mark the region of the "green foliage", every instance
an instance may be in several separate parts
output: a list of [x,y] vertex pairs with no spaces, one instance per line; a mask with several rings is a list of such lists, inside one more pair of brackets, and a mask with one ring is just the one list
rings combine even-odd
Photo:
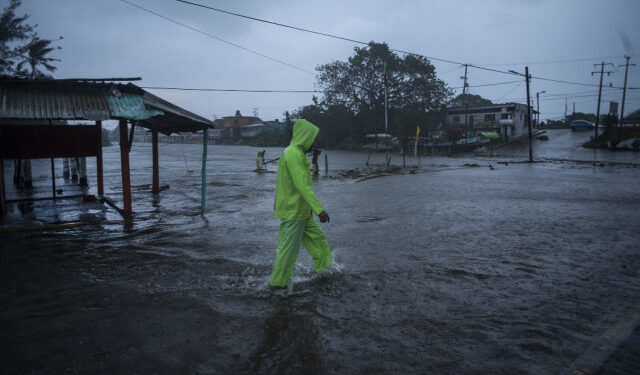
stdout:
[[343,105],[357,113],[364,111],[371,111],[384,107],[384,94],[385,80],[387,87],[388,107],[394,109],[401,109],[407,106],[417,106],[424,111],[437,109],[451,94],[451,90],[447,88],[445,83],[436,77],[434,67],[426,58],[409,54],[403,59],[390,50],[387,44],[370,42],[367,47],[362,48],[356,47],[354,56],[350,57],[347,62],[337,61],[317,67],[318,73],[317,84],[324,92],[326,105]]
[[276,130],[266,130],[261,132],[249,141],[249,145],[257,147],[284,147],[288,146],[290,142],[291,136],[285,132],[281,132]]
[[387,88],[388,116],[388,132],[405,138],[415,134],[416,125],[420,125],[424,132],[430,126],[435,126],[435,114],[439,112],[441,105],[447,101],[453,92],[444,83],[436,77],[434,66],[425,58],[408,54],[403,58],[392,52],[386,44],[370,42],[367,47],[353,49],[356,53],[346,61],[337,61],[318,67],[317,85],[323,90],[324,97],[320,103],[315,96],[312,104],[300,108],[292,115],[296,118],[305,118],[321,128],[318,141],[322,147],[347,147],[365,141],[364,135],[371,133],[380,133],[384,131],[385,81]]
[[[32,26],[26,23],[30,15],[16,16],[16,10],[21,4],[21,0],[11,0],[10,5],[4,8],[0,16],[0,76],[6,76],[22,78],[51,78],[38,68],[41,66],[49,72],[52,72],[57,68],[50,63],[60,60],[46,56],[53,51],[61,47],[50,47],[53,40],[40,39]],[[26,66],[30,67],[31,71],[24,69]],[[24,41],[29,41],[25,45]]]
[[613,133],[613,129],[618,123],[618,118],[616,115],[608,114],[604,116],[602,116],[602,124],[604,127],[604,131],[603,133],[608,135]]
[[628,122],[640,123],[640,109],[637,110],[628,115],[624,118],[626,124]]
[[297,118],[304,118],[311,122],[320,128],[317,141],[318,146],[326,148],[335,148],[340,147],[346,140],[353,139],[354,121],[354,114],[346,106],[340,105],[333,105],[319,104],[315,97],[313,104],[301,108],[293,114]]
[[544,127],[548,129],[554,129],[569,128],[569,125],[563,120],[547,120]]
[[485,106],[489,106],[493,104],[490,100],[483,98],[479,95],[467,94],[460,94],[451,101],[450,106],[465,107],[463,106],[476,107]]
[[291,139],[293,131],[293,125],[294,123],[288,111],[285,111],[285,128],[289,139]]
[[15,75],[16,71],[14,67],[15,61],[25,50],[25,46],[16,46],[11,49],[11,44],[26,40],[35,36],[32,26],[25,23],[29,16],[25,15],[21,17],[16,16],[15,11],[21,4],[21,0],[11,0],[10,5],[3,9],[0,19],[0,75]]
[[26,47],[27,50],[25,55],[21,56],[22,60],[16,66],[17,71],[22,71],[24,66],[27,65],[31,68],[30,78],[49,78],[45,73],[39,70],[39,66],[44,67],[47,71],[52,72],[56,70],[55,66],[51,65],[52,62],[61,60],[47,57],[49,53],[57,48],[51,47],[50,48],[51,40],[38,39],[38,37],[34,37],[30,43]]
[[575,113],[568,115],[566,120],[568,124],[575,120],[584,120],[595,123],[596,121],[596,115],[592,113],[588,113],[576,112]]

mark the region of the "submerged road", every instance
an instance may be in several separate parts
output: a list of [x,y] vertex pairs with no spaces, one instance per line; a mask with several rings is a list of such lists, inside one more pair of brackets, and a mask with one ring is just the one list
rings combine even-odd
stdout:
[[[334,252],[335,268],[324,275],[314,276],[310,258],[302,248],[290,289],[272,294],[266,288],[277,241],[278,221],[272,217],[275,175],[251,173],[257,149],[245,147],[214,147],[210,148],[207,213],[199,215],[199,146],[161,145],[161,184],[170,184],[155,206],[144,187],[134,191],[135,225],[125,229],[116,212],[98,205],[66,201],[14,207],[2,228],[15,228],[15,222],[33,226],[58,221],[80,222],[84,225],[57,231],[2,232],[0,253],[2,366],[9,373],[195,373],[320,374],[331,373],[544,374],[565,373],[611,326],[636,313],[640,302],[640,173],[638,153],[610,153],[580,149],[575,139],[586,135],[550,131],[550,143],[537,142],[539,163],[515,163],[528,153],[523,146],[500,150],[497,157],[421,158],[423,173],[357,181],[323,177],[313,183],[332,220],[323,227]],[[133,145],[132,160],[133,185],[150,184],[150,145]],[[328,151],[331,168],[364,167],[366,154]],[[118,198],[118,155],[116,147],[106,150],[108,194]],[[268,148],[268,158],[281,150]]]

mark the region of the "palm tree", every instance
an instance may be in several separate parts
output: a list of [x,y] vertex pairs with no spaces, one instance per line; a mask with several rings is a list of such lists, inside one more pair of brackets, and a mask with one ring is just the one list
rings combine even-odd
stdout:
[[31,78],[36,78],[46,76],[45,73],[39,70],[39,66],[44,67],[47,71],[52,72],[58,69],[50,63],[61,60],[48,57],[46,56],[55,49],[60,49],[60,47],[50,47],[50,44],[54,41],[43,39],[36,37],[26,46],[26,55],[22,55],[23,60],[17,65],[17,70],[20,72],[27,63],[31,69]]

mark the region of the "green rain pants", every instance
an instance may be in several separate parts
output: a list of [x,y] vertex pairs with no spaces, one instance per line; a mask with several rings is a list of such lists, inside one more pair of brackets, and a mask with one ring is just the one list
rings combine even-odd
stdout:
[[278,244],[273,270],[269,284],[272,286],[279,286],[283,287],[287,285],[291,277],[298,255],[301,241],[313,259],[315,272],[317,273],[332,265],[332,258],[328,242],[322,230],[317,223],[311,214],[307,220],[282,220],[279,231]]

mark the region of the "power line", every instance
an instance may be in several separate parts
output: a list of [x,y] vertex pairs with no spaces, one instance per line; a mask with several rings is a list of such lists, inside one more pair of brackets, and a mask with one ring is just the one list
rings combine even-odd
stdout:
[[[501,85],[517,83],[521,82],[521,80],[516,80],[518,81],[510,81],[493,83],[474,85],[468,85],[465,87],[470,88],[484,87]],[[458,87],[452,87],[452,89],[463,89],[464,87],[465,86],[462,86]]]
[[[203,8],[222,13],[255,21],[313,34],[341,40],[363,45],[368,45],[368,42],[360,41],[355,39],[337,35],[289,25],[241,14],[193,2],[185,0],[174,0],[181,3]],[[432,60],[459,65],[466,65],[473,68],[492,72],[510,75],[514,75],[514,73],[507,71],[485,67],[473,64],[468,64],[448,59],[434,57],[393,48],[388,48],[392,51],[400,53],[422,57]],[[541,77],[531,76],[530,79],[535,79],[552,82],[567,84],[598,87],[598,85],[576,82],[553,79]],[[626,88],[629,89],[639,89],[637,88]],[[616,87],[618,90],[623,88]]]
[[522,82],[519,83],[519,84],[515,86],[504,95],[498,99],[492,100],[492,102],[496,102],[501,100],[506,96],[510,94],[510,93],[514,91],[522,85]]
[[209,33],[193,27],[148,9],[131,2],[127,0],[119,0],[125,3],[142,10],[189,29],[209,37],[238,48],[257,55],[270,60],[293,68],[316,76],[316,73],[303,68],[269,56],[234,43],[221,38]]
[[[580,58],[575,59],[555,60],[544,61],[532,62],[525,62],[503,63],[497,63],[483,64],[481,65],[494,66],[499,66],[522,65],[533,65],[550,64],[567,63],[585,61],[593,61],[605,59],[609,59],[620,58],[620,56],[608,56],[606,57]],[[636,54],[631,56],[637,56]]]
[[251,20],[261,22],[291,29],[305,32],[329,37],[360,44],[367,44],[367,43],[349,38],[331,34],[316,31],[304,28],[293,26],[258,18],[245,15],[201,4],[183,0],[175,0],[175,1],[194,6],[204,8],[215,11]]
[[[140,86],[141,88],[146,89],[168,90],[189,91],[199,91],[222,92],[236,92],[259,93],[323,93],[326,91],[314,90],[297,90],[275,89],[235,89],[213,88],[200,88],[178,87],[156,86]],[[509,81],[507,82],[501,82],[467,86],[468,87],[482,87],[517,83],[522,81]],[[452,89],[463,88],[461,87],[455,87]]]
[[195,88],[173,87],[144,86],[140,86],[141,88],[146,89],[168,90],[191,91],[200,91],[223,92],[237,92],[260,93],[322,93],[322,91],[314,90],[270,90],[248,89],[232,89],[210,88]]
[[[284,24],[259,18],[228,11],[213,7],[185,0],[175,0],[175,1],[190,5],[207,9],[251,20],[300,31],[337,39],[363,45],[368,45],[368,43],[363,41],[328,33],[308,29]],[[424,57],[432,60],[459,65],[464,65],[464,63],[459,62],[448,59],[434,57],[393,48],[388,48],[392,51],[415,56]],[[478,69],[512,75],[514,73],[478,66],[471,64],[466,64],[469,66]]]

